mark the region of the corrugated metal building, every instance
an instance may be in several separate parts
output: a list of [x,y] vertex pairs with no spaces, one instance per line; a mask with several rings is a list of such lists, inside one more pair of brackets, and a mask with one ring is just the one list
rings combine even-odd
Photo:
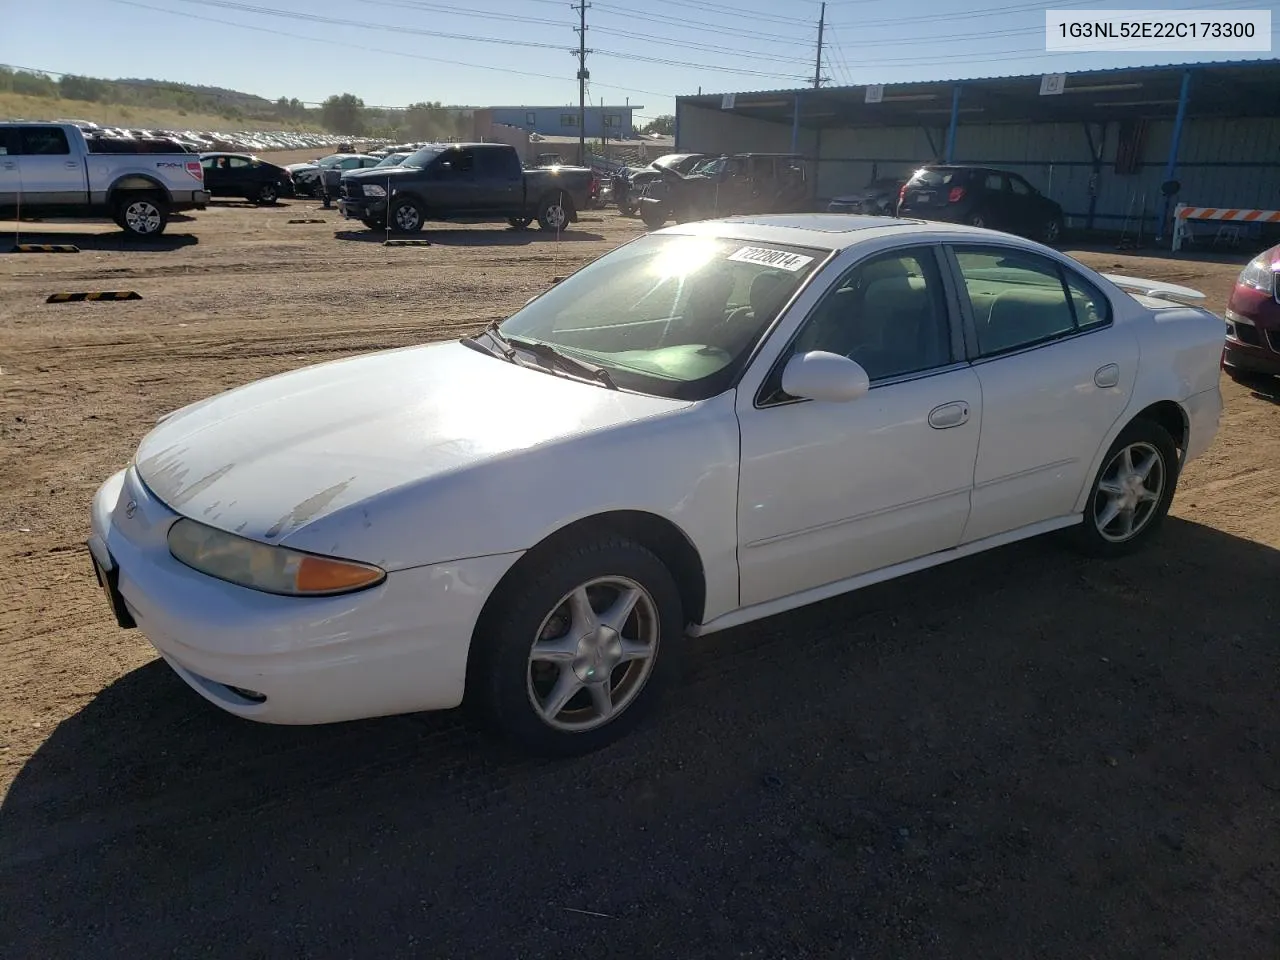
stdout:
[[1169,221],[1160,185],[1174,179],[1181,185],[1175,201],[1204,206],[1280,209],[1280,59],[1077,72],[1049,77],[1027,76],[952,81],[689,96],[676,100],[676,151],[681,152],[787,151],[803,153],[815,162],[817,199],[823,200],[866,185],[872,178],[904,175],[928,161],[987,164],[1019,173],[1062,205],[1073,228],[1119,229],[1128,217],[1130,230],[1145,201],[1147,231]]

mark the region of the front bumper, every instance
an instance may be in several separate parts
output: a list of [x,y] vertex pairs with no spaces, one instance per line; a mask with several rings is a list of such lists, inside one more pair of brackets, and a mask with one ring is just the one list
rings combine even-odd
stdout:
[[1223,352],[1223,366],[1234,370],[1269,375],[1280,375],[1280,326],[1253,322],[1229,309],[1227,313],[1227,332]]
[[385,198],[370,198],[364,197],[354,198],[342,197],[338,202],[339,211],[345,218],[362,220],[371,219],[382,220],[386,217],[387,204]]
[[152,496],[132,467],[106,480],[93,499],[90,549],[99,563],[112,573],[129,616],[175,672],[202,697],[226,711],[246,719],[275,724],[316,724],[455,707],[461,703],[471,634],[485,600],[520,554],[464,560],[392,572],[380,586],[345,596],[314,598],[280,597],[238,587],[194,571],[172,558],[167,547],[167,529],[180,516]]

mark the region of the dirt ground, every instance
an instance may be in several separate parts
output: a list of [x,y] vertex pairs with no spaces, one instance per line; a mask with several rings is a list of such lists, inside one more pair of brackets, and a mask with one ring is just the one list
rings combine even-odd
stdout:
[[[1150,551],[1111,565],[1088,564],[1050,540],[1029,542],[694,643],[691,671],[660,718],[608,754],[560,765],[523,759],[476,736],[451,715],[412,716],[325,728],[267,728],[226,717],[186,689],[138,634],[114,628],[84,552],[89,498],[162,413],[236,384],[341,355],[460,335],[508,312],[552,280],[641,231],[637,222],[595,211],[562,238],[488,225],[429,231],[432,247],[386,248],[311,201],[263,209],[227,202],[172,224],[163,241],[142,249],[111,228],[23,224],[23,238],[80,243],[80,255],[0,255],[0,873],[0,957],[505,957],[1271,958],[1280,955],[1280,655],[1280,384],[1222,382],[1227,409],[1214,448],[1185,472],[1169,523]],[[1094,250],[1075,254],[1092,266],[1199,287],[1220,311],[1244,257],[1167,259]],[[45,304],[50,292],[137,290],[140,302]]]

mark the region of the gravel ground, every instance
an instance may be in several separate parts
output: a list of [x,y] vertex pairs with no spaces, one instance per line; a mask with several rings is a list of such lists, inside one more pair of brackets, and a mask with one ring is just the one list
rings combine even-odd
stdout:
[[[1280,957],[1280,706],[1276,695],[1280,549],[1280,385],[1222,383],[1227,406],[1218,442],[1184,474],[1170,520],[1151,550],[1112,565],[1088,564],[1050,539],[1027,542],[696,642],[687,676],[655,722],[607,753],[563,764],[529,760],[477,737],[450,714],[410,716],[324,728],[272,728],[222,715],[186,689],[138,634],[114,629],[83,552],[89,497],[161,413],[230,386],[333,356],[459,335],[509,311],[558,276],[640,232],[637,222],[597,211],[560,239],[486,226],[430,231],[431,248],[384,248],[310,201],[263,209],[227,202],[174,224],[154,250],[123,242],[114,228],[23,225],[24,235],[81,243],[82,254],[0,256],[0,885],[0,957],[438,957],[1083,958]],[[1197,286],[1221,309],[1243,257],[1175,260],[1094,250],[1074,252],[1090,265]],[[49,292],[136,289],[144,299],[127,303],[45,305]]]

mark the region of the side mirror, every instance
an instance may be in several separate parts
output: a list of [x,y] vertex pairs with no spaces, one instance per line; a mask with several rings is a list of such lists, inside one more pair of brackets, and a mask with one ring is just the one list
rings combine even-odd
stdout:
[[848,402],[864,396],[870,389],[868,373],[858,363],[844,356],[823,351],[814,351],[792,357],[784,367],[781,386],[785,393],[797,398],[831,402]]

